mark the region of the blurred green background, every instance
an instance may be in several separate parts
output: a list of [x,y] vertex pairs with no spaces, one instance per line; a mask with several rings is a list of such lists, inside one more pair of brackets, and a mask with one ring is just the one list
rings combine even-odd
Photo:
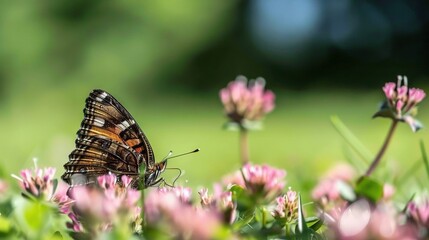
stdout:
[[[39,158],[39,166],[56,166],[60,177],[69,154],[73,150],[75,135],[83,116],[84,101],[91,89],[100,88],[111,93],[131,112],[150,140],[158,159],[162,159],[170,150],[180,153],[200,147],[200,153],[172,160],[168,166],[181,168],[185,174],[179,181],[194,187],[209,186],[223,175],[239,168],[238,134],[220,129],[225,120],[222,107],[218,99],[218,91],[239,74],[252,78],[266,77],[268,88],[277,93],[276,110],[266,118],[264,130],[250,133],[251,160],[256,163],[266,163],[286,169],[288,184],[297,190],[308,191],[328,167],[345,160],[348,151],[344,142],[329,121],[331,115],[338,115],[374,154],[381,145],[390,123],[385,119],[370,120],[383,98],[381,88],[386,81],[395,81],[398,74],[408,75],[411,86],[428,89],[429,67],[429,4],[424,0],[361,1],[330,0],[321,2],[308,0],[290,1],[261,0],[241,1],[127,1],[43,0],[36,2],[14,1],[0,1],[0,95],[1,165],[6,178],[24,168],[32,167],[32,158]],[[401,125],[383,160],[388,169],[378,175],[388,180],[397,176],[420,158],[418,139],[429,139],[426,129],[414,135],[406,125]],[[428,122],[429,104],[422,102],[419,119],[424,123]],[[171,171],[165,175],[172,179],[177,172]],[[421,178],[424,172],[420,170],[412,173]]]

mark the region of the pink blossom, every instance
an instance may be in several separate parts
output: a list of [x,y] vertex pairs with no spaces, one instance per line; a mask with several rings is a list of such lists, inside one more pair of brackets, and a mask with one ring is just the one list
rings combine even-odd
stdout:
[[429,199],[427,198],[423,198],[416,201],[413,201],[409,203],[407,207],[407,211],[411,217],[413,219],[420,225],[428,229],[429,227]]
[[392,82],[388,82],[388,84],[387,82],[383,88],[383,90],[386,96],[386,98],[390,100],[394,98],[396,94],[395,90],[396,84]]
[[425,92],[421,89],[417,88],[408,88],[408,81],[406,76],[398,76],[398,83],[389,82],[384,85],[383,90],[386,96],[387,102],[374,116],[388,117],[398,121],[406,122],[410,126],[414,132],[418,130],[422,127],[421,123],[417,121],[414,117],[417,112],[415,109],[416,105],[422,101],[426,96]]
[[67,214],[71,211],[71,207],[74,201],[67,195],[68,191],[70,187],[66,183],[62,182],[59,182],[56,190],[54,195],[52,199],[59,207],[61,213],[66,214]]
[[393,196],[395,192],[395,187],[393,185],[386,183],[383,186],[383,199],[386,200],[390,200]]
[[172,237],[180,239],[184,238],[189,239],[213,239],[215,234],[221,226],[218,215],[211,211],[204,211],[200,209],[197,209],[184,202],[172,191],[165,191],[153,190],[149,192],[145,201],[145,214],[148,224],[154,226],[168,226],[168,232]]
[[[128,179],[124,177],[123,182],[116,183],[117,178],[113,173],[97,177],[98,187],[82,186],[74,186],[69,192],[74,202],[73,203],[71,219],[72,223],[68,225],[76,229],[76,222],[81,223],[84,229],[90,232],[96,232],[102,230],[107,230],[111,228],[112,224],[116,222],[120,219],[132,222],[133,219],[137,219],[135,216],[135,210],[137,207],[138,200],[140,199],[140,192],[131,188]],[[78,219],[75,221],[72,217]]]
[[224,183],[229,184],[236,184],[248,190],[250,194],[260,196],[268,200],[281,192],[285,185],[284,177],[286,176],[286,171],[280,169],[274,168],[268,165],[254,165],[247,162],[240,171],[235,172],[232,176],[228,176],[223,179]]
[[390,240],[401,239],[417,239],[417,233],[409,226],[400,222],[397,217],[397,214],[394,208],[390,205],[380,204],[373,209],[367,201],[362,199],[345,208],[335,226],[331,226],[333,230],[336,231],[334,239],[347,240],[355,240],[378,239]]
[[288,222],[291,222],[296,220],[298,216],[298,197],[296,192],[289,189],[287,193],[284,195],[276,198],[277,205],[272,214],[275,218],[278,218],[283,219]]
[[204,207],[211,206],[213,202],[213,201],[212,197],[208,195],[208,189],[206,188],[201,189],[199,192],[198,192],[200,196],[201,201],[201,205]]
[[274,109],[274,104],[275,96],[273,92],[264,89],[265,87],[265,81],[263,78],[259,78],[248,83],[247,79],[243,76],[238,76],[235,81],[230,82],[226,88],[221,89],[219,94],[227,115],[231,121],[241,124],[243,120],[253,121],[257,121],[263,118],[268,113]]
[[15,175],[11,175],[20,181],[19,184],[22,189],[33,196],[39,198],[43,198],[47,200],[51,198],[54,190],[54,186],[53,182],[55,173],[55,168],[46,168],[42,169],[36,168],[32,171],[29,169],[22,170],[20,174],[21,178]]
[[204,188],[199,191],[201,202],[202,207],[210,210],[216,213],[223,219],[224,223],[230,224],[234,222],[237,213],[236,209],[236,205],[233,200],[231,191],[226,191],[218,193],[215,192],[214,196],[208,194],[208,189]]
[[312,198],[319,201],[324,205],[328,203],[328,202],[340,200],[340,192],[339,190],[340,184],[345,184],[349,183],[353,179],[355,175],[355,170],[349,165],[345,164],[341,164],[336,166],[327,173],[319,182],[312,192]]
[[420,102],[424,99],[426,95],[424,91],[421,89],[415,88],[411,88],[409,91],[409,101],[415,103],[413,104],[418,104]]

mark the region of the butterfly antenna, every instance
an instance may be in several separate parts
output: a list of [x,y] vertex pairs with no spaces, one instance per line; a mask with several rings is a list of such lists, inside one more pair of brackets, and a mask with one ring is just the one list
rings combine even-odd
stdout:
[[173,153],[172,152],[171,150],[168,155],[163,159],[166,160],[182,156],[198,152],[201,150],[198,148],[192,151],[176,155],[173,156],[169,156]]
[[163,158],[163,161],[169,159],[169,158],[172,154],[173,152],[170,150],[167,155]]

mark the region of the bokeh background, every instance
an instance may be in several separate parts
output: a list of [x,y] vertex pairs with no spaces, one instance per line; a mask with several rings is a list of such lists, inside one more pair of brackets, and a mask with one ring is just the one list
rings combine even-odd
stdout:
[[[251,160],[256,163],[265,163],[286,169],[288,184],[298,191],[308,191],[325,171],[336,163],[347,162],[350,150],[330,122],[330,116],[337,114],[373,154],[379,149],[390,123],[383,119],[370,119],[384,97],[381,88],[386,81],[395,81],[398,74],[407,75],[412,86],[429,90],[429,2],[422,0],[362,1],[340,0],[319,1],[311,0],[283,1],[279,0],[219,1],[129,1],[44,0],[35,2],[13,1],[0,1],[0,159],[3,178],[33,166],[32,158],[37,158],[39,166],[53,166],[58,168],[57,176],[61,176],[68,154],[73,150],[75,135],[83,116],[84,100],[92,89],[101,88],[111,93],[131,112],[150,140],[159,160],[172,150],[177,154],[201,147],[200,153],[172,160],[168,166],[181,168],[184,173],[179,182],[194,187],[209,186],[223,175],[239,168],[238,133],[221,130],[225,119],[217,92],[240,73],[250,78],[265,77],[268,87],[277,94],[276,109],[266,118],[264,130],[250,133]],[[429,140],[427,129],[415,134],[405,125],[401,125],[383,161],[387,170],[378,172],[379,177],[398,180],[402,173],[420,159],[419,139]],[[429,125],[429,104],[422,102],[419,120]],[[421,166],[411,172],[418,180],[424,173]],[[171,179],[177,174],[173,170],[165,175]]]

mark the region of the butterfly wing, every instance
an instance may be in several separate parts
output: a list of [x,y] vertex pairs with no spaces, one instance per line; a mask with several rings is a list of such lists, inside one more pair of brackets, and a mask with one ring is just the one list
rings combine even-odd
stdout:
[[94,179],[100,175],[106,174],[110,172],[122,175],[138,176],[139,171],[139,167],[144,161],[146,168],[153,169],[155,162],[153,151],[148,140],[130,113],[110,94],[102,90],[93,90],[86,100],[86,105],[84,111],[84,118],[81,124],[81,127],[77,133],[76,148],[69,156],[69,161],[64,166],[66,170],[61,179],[71,184],[74,175],[84,177],[86,181]]

